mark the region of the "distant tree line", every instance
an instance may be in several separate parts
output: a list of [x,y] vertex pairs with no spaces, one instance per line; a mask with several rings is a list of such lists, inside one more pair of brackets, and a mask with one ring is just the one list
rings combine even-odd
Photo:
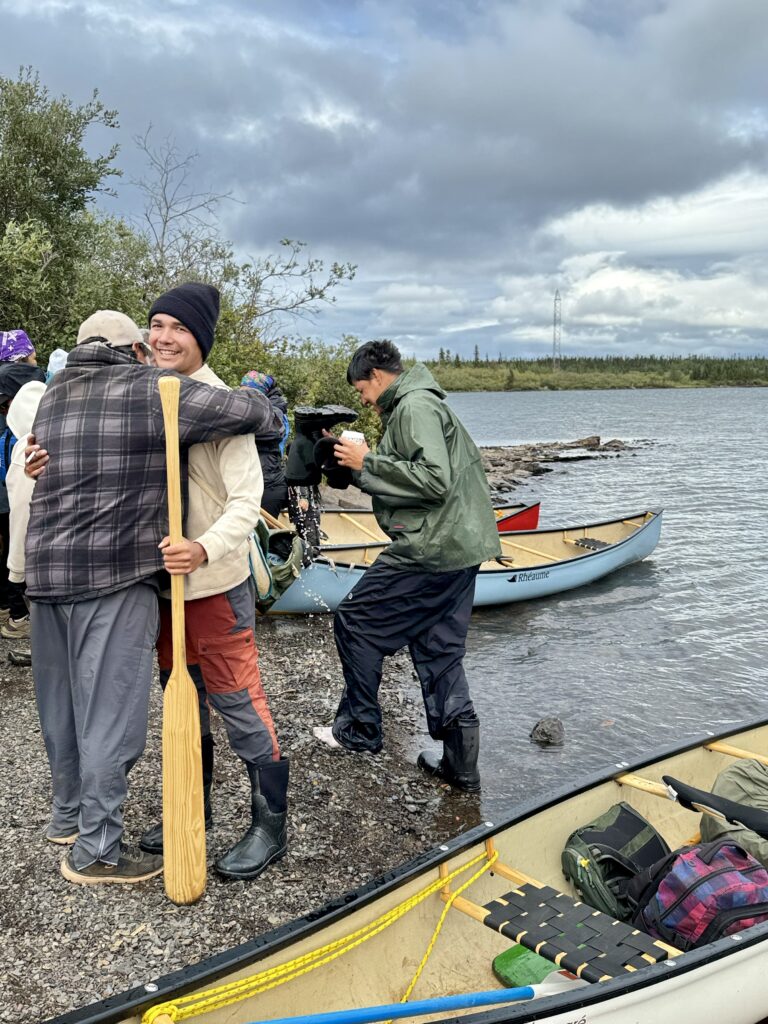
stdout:
[[499,358],[491,360],[487,355],[481,360],[476,346],[473,358],[462,360],[459,355],[441,348],[437,360],[427,361],[440,385],[448,391],[553,390],[622,388],[655,388],[733,386],[768,386],[768,357],[735,355],[721,358],[695,355],[683,356],[569,356],[561,358],[559,367],[555,369],[551,357],[531,359]]

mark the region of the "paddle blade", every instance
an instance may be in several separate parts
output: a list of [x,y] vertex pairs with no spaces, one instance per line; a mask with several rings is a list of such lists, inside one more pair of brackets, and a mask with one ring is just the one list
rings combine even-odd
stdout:
[[164,878],[166,893],[175,904],[188,904],[195,902],[204,892],[206,880],[206,852],[199,710],[195,686],[185,666],[174,666],[165,690],[162,737],[163,759],[163,820]]

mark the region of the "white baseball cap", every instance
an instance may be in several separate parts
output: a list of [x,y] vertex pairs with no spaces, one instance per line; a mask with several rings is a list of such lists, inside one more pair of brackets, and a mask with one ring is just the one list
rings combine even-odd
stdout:
[[99,310],[86,319],[79,327],[77,338],[77,345],[95,338],[103,338],[112,346],[125,346],[143,342],[143,337],[141,331],[134,321],[126,315],[120,312],[112,310]]

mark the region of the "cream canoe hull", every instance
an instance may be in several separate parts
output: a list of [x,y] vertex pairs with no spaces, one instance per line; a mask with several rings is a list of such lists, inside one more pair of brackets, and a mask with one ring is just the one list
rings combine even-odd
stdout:
[[[545,597],[589,584],[648,556],[656,548],[660,535],[663,513],[659,510],[651,510],[609,521],[513,534],[500,538],[504,565],[495,561],[484,563],[477,578],[473,607],[493,606]],[[306,567],[270,610],[270,614],[311,614],[334,611],[386,545],[372,542],[366,545],[339,545]],[[596,542],[595,547],[581,546],[587,542]]]
[[[468,907],[480,908],[516,886],[508,878],[526,876],[573,897],[560,869],[560,853],[570,832],[623,799],[651,821],[674,849],[698,833],[700,817],[665,798],[660,781],[667,774],[709,790],[719,772],[744,750],[763,758],[768,750],[768,721],[763,720],[716,737],[711,735],[632,765],[617,763],[592,778],[545,799],[515,809],[507,819],[484,824],[309,915],[178,974],[148,981],[148,985],[57,1019],[59,1024],[139,1024],[143,1012],[160,1003],[184,1008],[184,998],[256,976],[260,987],[244,999],[197,1017],[203,1024],[235,1024],[399,1002],[427,950],[445,905],[444,893],[482,871],[461,897]],[[559,1024],[648,1024],[713,1021],[723,1024],[755,1024],[768,1014],[768,922],[614,979],[565,990],[553,996],[471,1013],[473,1024],[521,1024],[535,1020]],[[459,900],[447,911],[444,926],[410,997],[413,1001],[499,987],[491,969],[491,960],[511,942],[473,918]],[[366,940],[354,940],[387,913],[394,919]],[[455,881],[445,882],[446,874],[470,864]],[[281,984],[287,963],[300,972]],[[431,886],[432,892],[418,903],[414,898]],[[428,1018],[434,1020],[454,1020],[453,1014]]]

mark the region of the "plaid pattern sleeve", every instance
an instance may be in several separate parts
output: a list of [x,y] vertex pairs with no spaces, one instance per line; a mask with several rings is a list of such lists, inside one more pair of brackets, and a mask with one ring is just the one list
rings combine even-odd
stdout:
[[[262,435],[280,431],[282,427],[282,413],[265,395],[255,390],[233,391],[181,377],[181,389],[179,415],[179,429],[180,441],[183,446],[212,441],[239,434],[251,434]],[[156,414],[160,417],[160,431],[162,435],[162,413],[156,379],[153,385],[155,397]],[[159,376],[159,371],[153,373]]]
[[[157,381],[164,371],[148,369],[106,346],[96,343],[78,346],[70,355],[67,368],[56,375],[41,402],[33,429],[40,444],[50,452],[49,466],[37,482],[32,499],[26,545],[27,594],[31,599],[46,602],[72,602],[100,597],[154,576],[163,566],[158,544],[168,530],[164,429]],[[179,425],[181,447],[234,435],[273,429],[275,415],[268,400],[257,393],[231,392],[182,378]]]

